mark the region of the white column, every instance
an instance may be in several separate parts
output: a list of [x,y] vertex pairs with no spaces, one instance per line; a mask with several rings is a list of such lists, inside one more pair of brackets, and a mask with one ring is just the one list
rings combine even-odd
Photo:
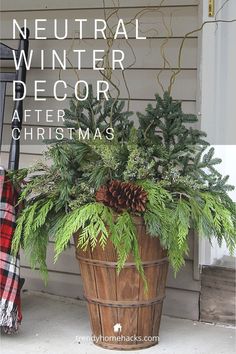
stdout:
[[[236,84],[236,22],[230,23],[206,24],[200,36],[201,54],[200,62],[199,93],[199,100],[198,105],[201,116],[201,129],[207,132],[209,140],[216,150],[216,155],[223,159],[223,163],[219,167],[219,171],[224,175],[229,174],[230,178],[229,183],[236,186]],[[229,253],[224,243],[220,249],[215,240],[213,240],[213,249],[207,241],[201,239],[200,244],[200,264],[211,264]],[[230,0],[218,14],[216,19],[231,20],[236,18],[236,0]],[[208,17],[208,0],[201,0],[202,12],[201,10],[202,22],[215,19]],[[216,12],[223,4],[225,0],[215,0]],[[236,191],[231,193],[231,197],[236,201]]]

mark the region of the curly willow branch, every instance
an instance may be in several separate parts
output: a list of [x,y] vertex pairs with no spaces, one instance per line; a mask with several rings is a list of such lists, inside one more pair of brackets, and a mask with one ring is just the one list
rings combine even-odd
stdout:
[[[165,52],[165,47],[166,47],[168,43],[170,38],[173,37],[172,22],[172,12],[170,16],[170,21],[169,26],[167,25],[165,21],[164,15],[165,14],[161,13],[162,18],[162,22],[167,32],[167,36],[163,41],[160,48],[161,50],[161,52],[160,53],[163,60],[163,67],[159,72],[157,75],[157,79],[158,83],[164,93],[165,90],[164,87],[161,82],[161,78],[160,80],[161,75],[166,68],[166,63],[171,70],[171,66],[170,63],[167,58]],[[173,73],[173,70],[172,71]]]
[[[181,71],[181,64],[184,45],[186,40],[193,34],[201,31],[206,24],[215,23],[228,23],[235,22],[236,19],[230,20],[219,20],[215,19],[214,21],[205,21],[200,27],[185,34],[181,42],[178,53],[177,69],[172,69],[171,64],[167,57],[165,50],[169,41],[173,37],[172,20],[173,14],[171,13],[168,25],[165,20],[164,13],[160,10],[165,0],[161,0],[159,5],[142,9],[135,14],[129,21],[124,22],[125,26],[130,26],[134,27],[135,25],[134,21],[141,18],[148,13],[156,12],[161,14],[162,24],[165,29],[167,34],[160,47],[160,53],[163,60],[163,66],[156,75],[158,83],[162,90],[165,91],[165,89],[160,78],[164,70],[168,68],[172,72],[168,87],[168,92],[170,93],[177,77]],[[111,86],[115,89],[116,93],[111,110],[111,116],[112,118],[113,108],[120,95],[120,82],[118,78],[114,73],[112,69],[109,57],[115,40],[114,38],[115,34],[115,25],[110,25],[110,20],[111,22],[115,16],[119,20],[120,0],[113,0],[114,7],[116,8],[108,12],[105,1],[103,0],[103,6],[104,18],[107,24],[106,35],[106,49],[101,61],[96,64],[97,69],[102,64],[105,70],[99,70],[100,75],[111,84]],[[127,108],[129,111],[129,108],[131,97],[130,91],[126,76],[126,71],[134,66],[136,62],[136,57],[134,49],[129,40],[125,39],[126,43],[130,49],[132,56],[132,61],[122,72],[122,77],[127,93]],[[140,33],[146,35],[151,31],[155,32],[158,36],[159,32],[156,28],[151,28],[145,31],[140,29]],[[79,72],[74,67],[67,55],[67,60],[74,72],[79,81]],[[225,7],[229,0],[226,0],[219,10],[217,11],[216,16],[218,15],[221,10]],[[69,52],[73,49],[75,38],[73,38],[72,44],[69,50]],[[59,71],[59,77],[61,77],[61,68]],[[108,95],[112,97],[110,89]],[[128,33],[133,30],[131,28]],[[73,86],[69,85],[67,86],[71,87]],[[112,119],[110,121],[111,124]]]
[[191,31],[186,34],[182,40],[179,51],[178,58],[178,68],[172,75],[170,79],[170,83],[168,87],[168,91],[170,95],[172,88],[177,76],[181,71],[181,65],[182,53],[184,45],[185,42],[187,38],[195,33],[197,33],[201,31],[206,24],[227,23],[231,23],[236,22],[236,19],[231,19],[233,20],[221,20],[207,21],[203,22],[201,26],[197,29]]
[[[102,58],[102,62],[105,68],[105,72],[99,71],[103,78],[107,80],[116,90],[117,94],[111,108],[111,117],[112,117],[113,108],[120,95],[120,91],[118,87],[112,79],[112,75],[114,76],[110,63],[109,59],[109,55],[114,42],[114,37],[115,35],[114,30],[115,26],[110,27],[109,22],[115,15],[119,19],[118,13],[119,9],[119,0],[118,1],[117,7],[114,11],[107,15],[106,11],[105,0],[103,1],[104,18],[107,24],[107,27],[109,31],[109,36],[106,35],[107,50]],[[129,41],[126,38],[126,42],[130,49],[133,57],[133,62],[127,67],[122,71],[122,76],[127,93],[128,97],[127,104],[127,108],[129,111],[131,96],[125,72],[127,70],[134,66],[136,62],[136,56],[133,48]],[[133,21],[141,17],[148,12],[159,11],[160,6],[161,7],[165,0],[162,0],[158,6],[150,9],[143,9],[138,12],[135,16],[128,21],[124,23],[126,26],[131,25],[135,26]],[[113,1],[114,7],[116,2]],[[111,125],[112,118],[110,122]]]

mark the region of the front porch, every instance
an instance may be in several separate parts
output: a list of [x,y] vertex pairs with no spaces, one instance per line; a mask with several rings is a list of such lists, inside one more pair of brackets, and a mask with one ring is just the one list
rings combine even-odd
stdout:
[[[2,335],[1,340],[1,354],[28,354],[37,353],[54,354],[58,353],[63,354],[73,354],[78,353],[85,354],[109,353],[106,349],[100,348],[89,341],[90,329],[88,315],[85,303],[83,301],[35,292],[24,291],[22,298],[22,303],[24,318],[19,334],[15,336]],[[187,353],[196,354],[234,354],[235,334],[235,330],[233,327],[216,325],[165,316],[163,316],[161,325],[159,345],[144,350],[136,351],[132,351],[132,353],[154,354],[154,353],[177,354]],[[112,351],[117,354],[121,351]]]

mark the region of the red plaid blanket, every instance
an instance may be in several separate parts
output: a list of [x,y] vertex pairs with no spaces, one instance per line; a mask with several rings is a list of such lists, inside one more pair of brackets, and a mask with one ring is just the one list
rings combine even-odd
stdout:
[[20,289],[19,266],[19,257],[15,257],[11,255],[11,243],[15,228],[15,213],[16,215],[15,207],[17,194],[13,186],[5,175],[4,170],[0,170],[0,278],[1,282],[0,295],[1,295],[0,302],[0,326],[3,331],[7,333],[12,333],[17,331],[22,318],[20,306]]

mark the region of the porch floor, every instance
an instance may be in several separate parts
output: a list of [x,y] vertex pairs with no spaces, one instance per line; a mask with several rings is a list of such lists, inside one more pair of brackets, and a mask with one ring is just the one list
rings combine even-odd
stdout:
[[[85,304],[80,301],[67,299],[45,294],[28,292],[23,294],[22,304],[23,310],[23,321],[19,333],[13,336],[1,335],[1,354],[30,354],[34,353],[59,354],[75,354],[73,353],[90,354],[109,353],[109,351],[98,347],[86,340],[90,333],[90,329],[87,311]],[[231,327],[215,325],[163,316],[161,325],[159,345],[144,350],[132,351],[132,353],[149,354],[154,353],[177,354],[181,353],[198,354],[232,354],[236,352],[236,342],[235,329]],[[120,351],[111,351],[112,354],[120,353]]]

